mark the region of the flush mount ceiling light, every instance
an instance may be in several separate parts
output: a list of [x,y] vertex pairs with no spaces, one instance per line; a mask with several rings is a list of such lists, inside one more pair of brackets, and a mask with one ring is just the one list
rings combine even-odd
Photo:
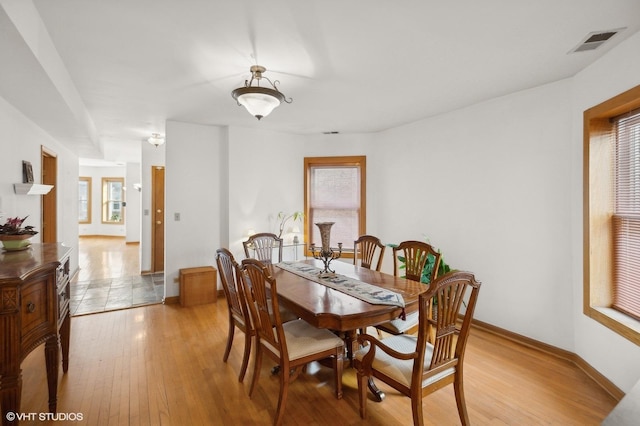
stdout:
[[[291,98],[286,98],[277,88],[278,80],[272,81],[263,75],[267,68],[259,65],[253,65],[250,69],[252,75],[250,80],[245,80],[245,86],[232,91],[232,95],[239,105],[244,106],[250,114],[254,116],[259,120],[264,117],[268,116],[271,112],[283,102],[289,103],[293,102]],[[263,78],[270,83],[272,88],[260,86],[260,82]],[[252,86],[254,80],[256,85]]]
[[153,133],[151,137],[146,140],[151,144],[156,146],[157,147],[163,145],[165,142],[165,138],[161,136],[161,135],[157,133]]

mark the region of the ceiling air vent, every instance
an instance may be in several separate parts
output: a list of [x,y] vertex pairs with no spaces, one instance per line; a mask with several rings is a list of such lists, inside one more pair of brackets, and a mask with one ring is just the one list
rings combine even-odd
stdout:
[[595,50],[619,32],[626,28],[613,29],[615,30],[602,31],[589,33],[579,44],[568,53],[572,53],[579,52]]

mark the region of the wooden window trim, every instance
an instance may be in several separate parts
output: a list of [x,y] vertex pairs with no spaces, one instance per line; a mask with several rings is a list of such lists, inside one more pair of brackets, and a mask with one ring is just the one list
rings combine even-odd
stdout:
[[87,220],[85,221],[79,220],[79,224],[92,224],[92,177],[79,177],[80,182],[84,181],[87,182],[87,189],[88,187],[87,196]]
[[613,130],[612,118],[633,110],[640,108],[640,85],[631,89],[585,111],[583,125],[583,234],[584,238],[583,251],[583,313],[636,344],[640,345],[640,322],[611,308],[613,273],[613,233],[610,225],[613,199],[613,161],[605,146]]
[[105,213],[106,205],[107,200],[105,199],[106,191],[106,184],[109,182],[121,182],[123,190],[122,198],[121,203],[123,203],[121,207],[122,207],[124,207],[125,198],[124,189],[124,178],[120,177],[102,177],[102,185],[101,214],[101,218],[102,224],[115,225],[125,225],[125,219],[124,210],[125,209],[121,208],[122,221],[115,221],[105,220]]
[[[360,201],[359,224],[359,235],[366,235],[366,156],[336,156],[332,157],[304,157],[304,241],[309,243],[311,236],[313,223],[309,221],[310,216],[309,212],[310,176],[310,171],[312,166],[328,166],[332,165],[341,166],[356,166],[360,167]],[[342,258],[353,258],[353,252],[343,251]],[[351,246],[353,242],[343,242],[346,248]],[[307,256],[312,256],[307,246]]]

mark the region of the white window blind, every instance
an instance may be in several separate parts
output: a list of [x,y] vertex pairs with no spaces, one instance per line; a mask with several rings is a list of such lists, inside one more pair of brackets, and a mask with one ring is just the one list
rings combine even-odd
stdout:
[[[321,222],[335,222],[331,230],[331,247],[337,247],[337,243],[343,243],[345,247],[351,247],[354,240],[358,238],[360,227],[359,221],[360,213],[360,167],[356,165],[344,166],[322,165],[315,165],[310,167],[310,181],[309,220],[311,224]],[[311,242],[321,244],[320,235],[317,226],[311,225]]]
[[640,112],[636,111],[616,119],[615,187],[615,208],[612,221],[613,231],[614,257],[614,294],[613,307],[635,318],[640,320]]

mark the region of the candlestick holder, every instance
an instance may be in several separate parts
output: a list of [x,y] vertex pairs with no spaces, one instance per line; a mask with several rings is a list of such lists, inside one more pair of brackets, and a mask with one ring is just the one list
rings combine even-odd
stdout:
[[321,276],[335,274],[334,270],[330,269],[330,262],[341,257],[342,247],[342,243],[338,243],[338,252],[334,251],[330,246],[330,231],[335,222],[321,222],[315,224],[319,228],[321,237],[322,245],[320,249],[316,248],[315,244],[310,244],[310,250],[314,258],[322,261],[324,265],[324,269],[320,273]]

